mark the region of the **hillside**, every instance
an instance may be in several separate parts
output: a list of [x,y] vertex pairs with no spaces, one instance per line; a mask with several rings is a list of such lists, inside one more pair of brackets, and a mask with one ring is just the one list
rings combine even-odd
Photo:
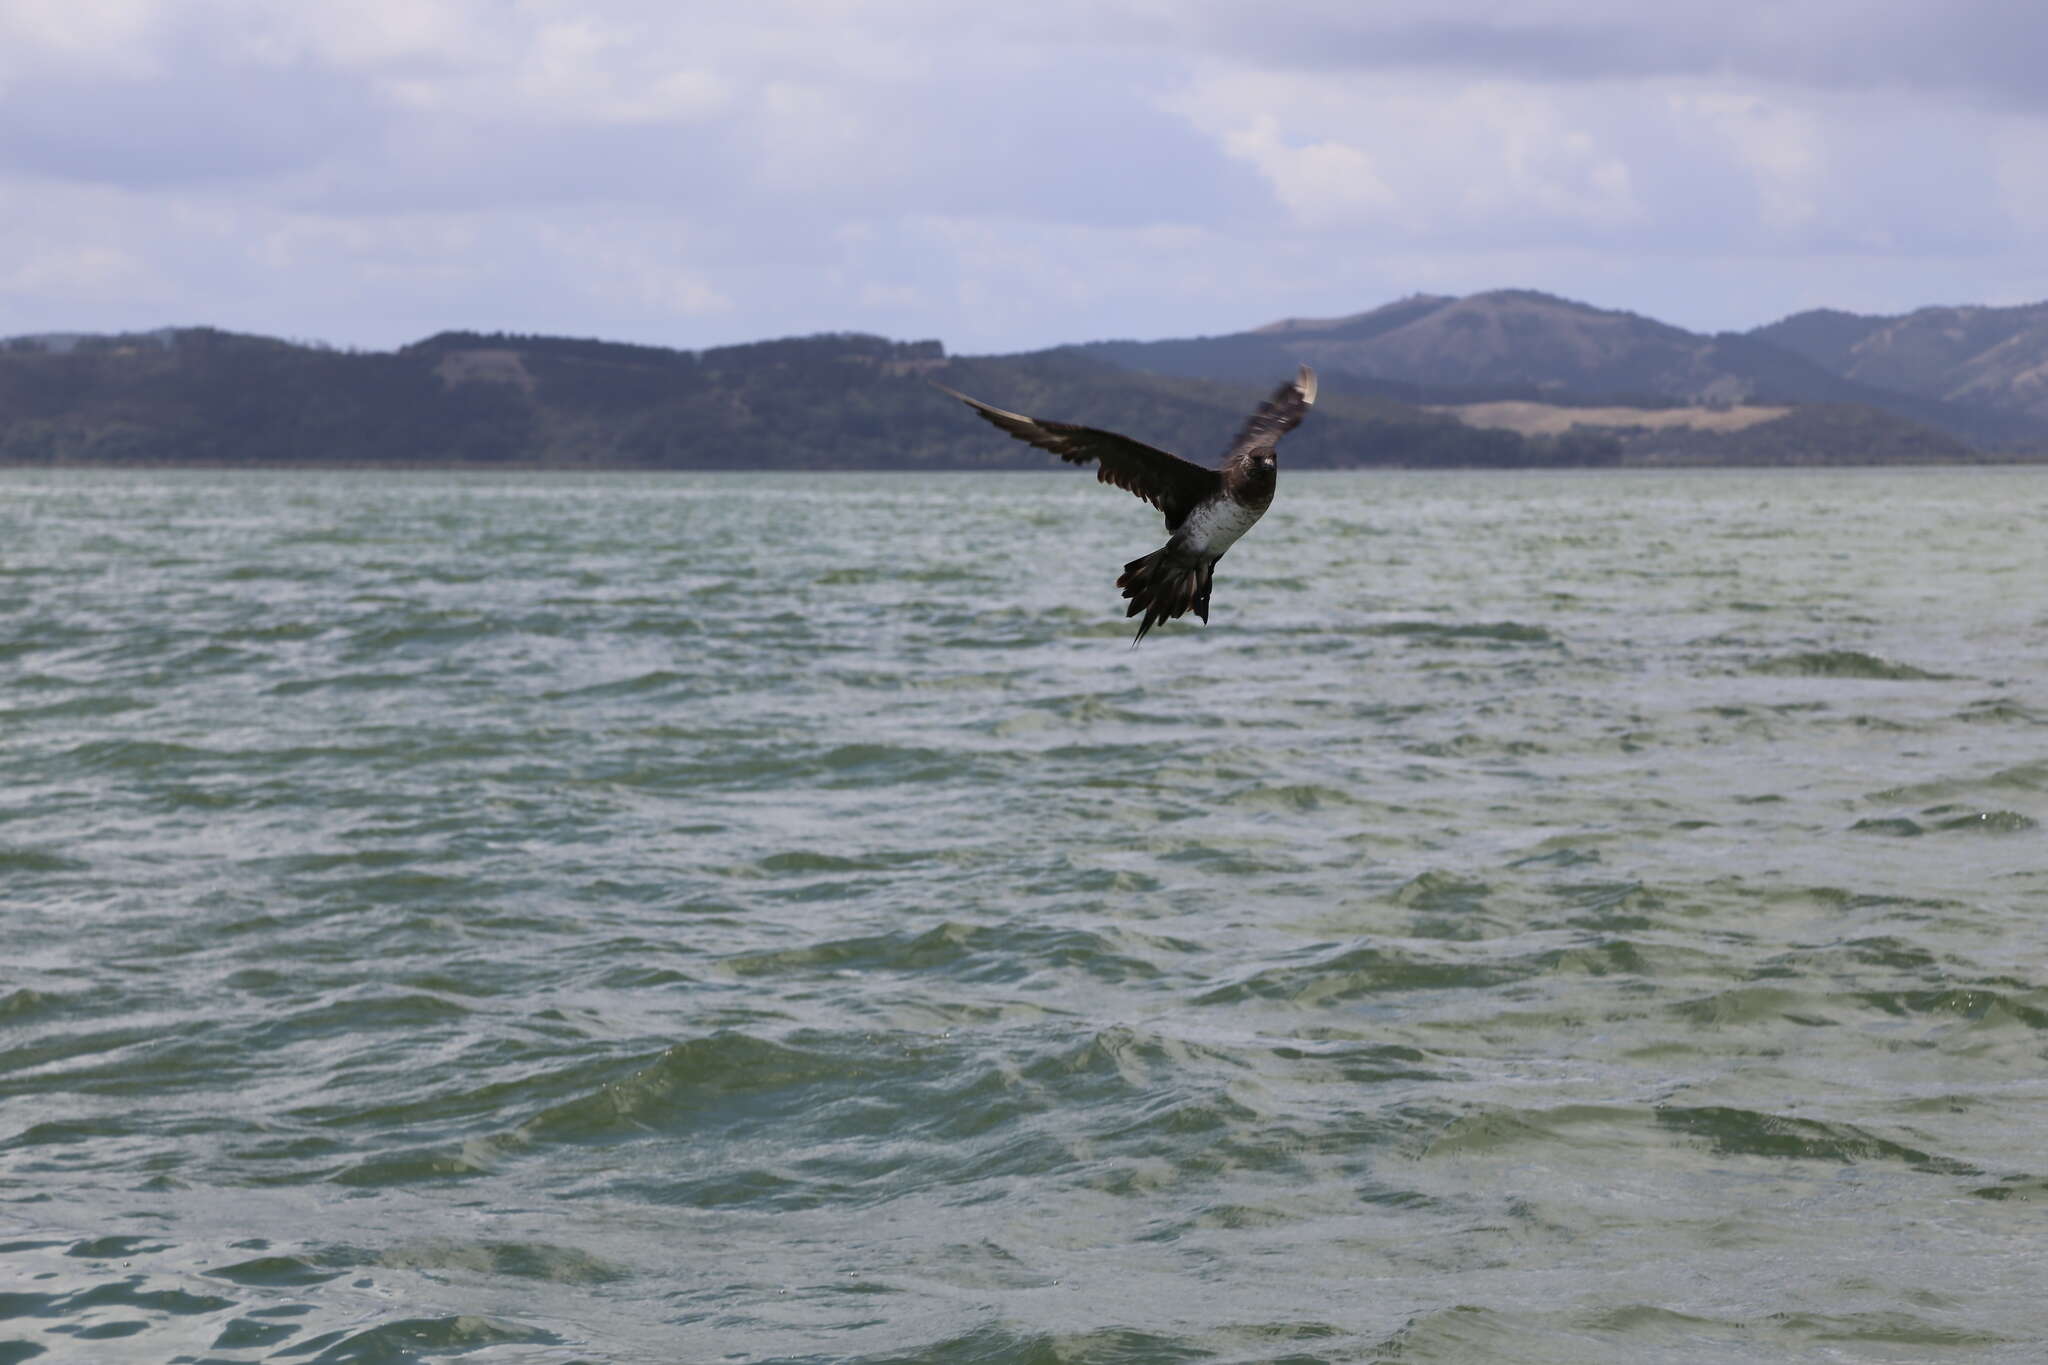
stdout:
[[1749,405],[1711,408],[1698,406],[1631,407],[1618,405],[1598,407],[1561,405],[1522,400],[1497,400],[1444,406],[1433,410],[1445,412],[1470,425],[1510,430],[1525,435],[1560,435],[1577,427],[1653,431],[1687,428],[1719,432],[1736,432],[1787,416],[1798,409],[1782,406]]
[[[12,463],[430,464],[689,469],[1048,468],[1052,457],[995,433],[925,382],[933,377],[1002,405],[1117,429],[1206,463],[1214,459],[1267,387],[1135,374],[1065,350],[1002,358],[948,358],[940,344],[837,334],[691,352],[586,340],[446,333],[391,353],[349,353],[202,328],[127,337],[70,339],[54,350],[27,338],[0,347],[0,461]],[[1483,466],[1612,462],[1618,446],[1583,434],[1543,440],[1477,428],[1396,401],[1332,392],[1287,452],[1295,468],[1368,465]]]
[[1992,458],[1948,434],[1857,405],[1808,404],[1792,408],[1777,418],[1732,429],[1679,425],[1612,432],[1623,444],[1625,464],[1651,466],[1694,465],[1718,466],[1800,466],[1842,463],[1838,452],[1852,451],[1857,464],[1940,464],[1981,462]]
[[1218,378],[1235,377],[1248,365],[1270,370],[1279,358],[1297,356],[1322,369],[1348,372],[1424,393],[1487,392],[1654,398],[1692,403],[1762,400],[1833,401],[1853,397],[1853,386],[1806,358],[1690,332],[1631,313],[1601,309],[1531,291],[1505,290],[1464,297],[1416,296],[1359,314],[1329,319],[1289,319],[1235,335],[1186,341],[1093,343],[1083,350],[1137,368]]
[[1595,435],[1618,443],[1623,465],[1784,465],[1978,462],[1995,458],[1944,432],[1860,405],[1807,404],[1790,406],[1670,407],[1643,408],[1570,406],[1513,400],[1452,405],[1441,409],[1474,426],[1498,428],[1529,436]]
[[1834,370],[1813,355],[1773,343],[1767,334],[1698,334],[1628,312],[1601,309],[1531,291],[1505,290],[1459,298],[1419,295],[1363,313],[1328,319],[1291,319],[1231,335],[1155,342],[1102,341],[1079,348],[1089,355],[1147,371],[1222,379],[1277,371],[1296,358],[1349,377],[1354,388],[1437,405],[1520,399],[1572,404],[1812,404],[1864,406],[1989,449],[2048,445],[2048,422],[2027,413],[1956,401],[1943,394],[1886,388]]
[[1823,309],[1796,314],[1751,333],[1754,338],[1802,355],[1849,380],[1953,404],[1984,408],[2048,421],[2048,302],[2016,307],[1929,307],[1904,315],[1878,318]]
[[[1746,335],[1704,336],[1633,314],[1513,289],[1461,298],[1419,295],[1348,317],[1289,319],[1228,336],[1079,345],[1008,356],[950,357],[940,343],[837,333],[693,351],[558,337],[447,332],[391,352],[353,352],[197,327],[115,336],[55,333],[0,342],[0,463],[384,464],[686,469],[1046,469],[1050,457],[991,432],[927,383],[934,378],[1008,408],[1113,429],[1208,463],[1258,400],[1304,360],[1322,373],[1318,413],[1286,447],[1292,467],[1498,467],[1667,462],[1762,463],[1949,461],[2048,454],[2048,309],[1927,310],[1895,320],[1815,311]],[[1917,386],[1911,392],[1874,387],[1869,376]]]

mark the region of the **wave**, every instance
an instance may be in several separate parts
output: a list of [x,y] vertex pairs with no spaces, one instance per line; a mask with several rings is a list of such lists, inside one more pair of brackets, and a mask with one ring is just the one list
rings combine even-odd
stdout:
[[1827,650],[1803,652],[1773,657],[1752,665],[1751,672],[1768,676],[1807,677],[1885,681],[1932,681],[1952,679],[1955,675],[1925,670],[1857,650]]

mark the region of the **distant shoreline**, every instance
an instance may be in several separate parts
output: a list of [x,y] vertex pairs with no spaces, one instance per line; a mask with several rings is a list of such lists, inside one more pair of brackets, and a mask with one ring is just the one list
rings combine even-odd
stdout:
[[[799,476],[972,474],[1076,477],[1082,472],[1055,464],[1042,467],[951,465],[844,467],[665,467],[621,464],[572,465],[531,462],[443,462],[435,461],[339,462],[317,461],[233,462],[150,460],[93,461],[89,460],[33,461],[0,458],[0,470],[105,470],[279,473],[288,472],[669,475],[746,474]],[[2048,452],[2009,454],[1980,453],[1973,458],[1937,460],[1901,458],[1864,461],[1824,460],[1716,460],[1684,457],[1631,457],[1614,464],[1532,463],[1520,466],[1435,464],[1387,462],[1339,466],[1317,465],[1282,471],[1289,474],[1470,473],[1483,474],[1657,472],[1685,472],[1720,469],[1817,471],[2008,468],[2048,466]]]
[[[110,338],[60,351],[22,344],[0,349],[0,463],[9,467],[879,472],[1039,468],[1046,458],[981,430],[928,379],[1065,422],[1109,430],[1208,465],[1267,390],[1242,376],[1272,370],[1281,357],[1260,353],[1231,375],[1172,374],[1125,367],[1081,347],[1007,357],[948,357],[938,343],[834,333],[690,353],[567,338],[445,333],[390,354],[337,353],[205,328],[146,338]],[[1968,416],[1972,440],[1911,415],[1961,422],[1948,408],[1924,411],[1909,397],[1874,395],[1871,402],[1732,399],[1551,393],[1530,383],[1391,395],[1384,380],[1328,368],[1314,416],[1288,443],[1287,468],[1491,469],[2037,463],[2048,453],[2048,432],[2008,413]]]

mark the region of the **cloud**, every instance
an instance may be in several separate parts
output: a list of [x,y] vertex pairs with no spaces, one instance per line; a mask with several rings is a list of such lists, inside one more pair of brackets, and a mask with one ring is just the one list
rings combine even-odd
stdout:
[[1344,228],[1382,229],[1395,239],[1527,233],[1555,228],[1606,231],[1641,219],[1628,165],[1603,135],[1584,101],[1540,87],[1485,81],[1450,90],[1412,77],[1363,85],[1342,76],[1306,74],[1280,85],[1261,75],[1222,70],[1203,75],[1163,103],[1215,138],[1227,153],[1256,167],[1301,227],[1316,231]]
[[275,181],[381,134],[386,116],[356,88],[320,70],[261,70],[171,80],[155,75],[81,79],[74,73],[41,72],[11,80],[0,95],[0,169],[47,178],[130,187],[165,187],[221,181]]
[[76,71],[133,75],[148,71],[154,64],[149,42],[164,18],[159,0],[14,0],[0,9],[0,84],[23,72],[57,64]]
[[443,326],[503,326],[699,345],[816,328],[868,328],[994,349],[1082,337],[1224,330],[1284,315],[1341,313],[1413,291],[1528,285],[1716,327],[1765,321],[1830,281],[1839,306],[1872,308],[2024,290],[2047,207],[2043,96],[2031,55],[2048,47],[2048,10],[1968,0],[1818,0],[1797,6],[1534,0],[1509,8],[1473,0],[1299,0],[1283,14],[1227,0],[1067,0],[982,11],[934,0],[774,0],[719,9],[630,0],[368,0],[346,6],[282,6],[269,0],[8,0],[0,9],[0,219],[0,306],[16,330],[194,321],[385,346]]
[[34,254],[14,260],[0,278],[0,290],[29,294],[53,294],[66,298],[104,299],[131,296],[146,275],[143,263],[130,252],[99,245],[67,247],[54,244]]
[[1388,0],[1365,6],[1338,0],[1296,0],[1283,24],[1251,8],[1212,0],[1191,9],[1202,48],[1212,54],[1257,51],[1269,68],[1483,74],[1562,84],[1680,79],[1750,82],[1814,91],[1923,91],[1982,105],[2043,108],[2048,95],[2037,73],[2039,53],[2048,49],[2048,9],[1998,0],[1804,0],[1798,5],[1730,4],[1723,0],[1669,0],[1651,7],[1628,0],[1528,0],[1508,8],[1486,0]]

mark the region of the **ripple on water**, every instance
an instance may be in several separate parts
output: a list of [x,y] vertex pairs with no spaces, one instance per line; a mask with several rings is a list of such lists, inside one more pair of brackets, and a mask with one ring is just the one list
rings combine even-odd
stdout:
[[1045,970],[1071,969],[1110,982],[1159,977],[1164,970],[1147,958],[1121,950],[1134,945],[1150,951],[1186,952],[1194,947],[1155,936],[1123,932],[1111,936],[1079,929],[1023,924],[992,926],[945,922],[917,934],[900,933],[839,940],[773,952],[742,954],[724,961],[723,968],[741,978],[783,974],[910,973],[933,971],[971,981],[1017,982]]
[[308,1355],[314,1362],[400,1362],[440,1356],[463,1355],[507,1345],[557,1346],[563,1338],[546,1330],[468,1314],[436,1317],[398,1319],[357,1331],[339,1330],[316,1335],[294,1345],[290,1355]]
[[1955,675],[1930,671],[1908,664],[1895,662],[1858,650],[1825,650],[1794,653],[1767,658],[1753,665],[1752,672],[1775,676],[1887,681],[1932,681],[1949,679]]
[[1354,945],[1323,953],[1306,963],[1262,969],[1200,994],[1198,1001],[1206,1005],[1234,1005],[1254,999],[1282,1001],[1305,1010],[1368,997],[1489,988],[1527,977],[1543,969],[1539,961],[1498,961],[1490,948],[1461,954],[1454,943],[1431,944],[1432,951]]
[[2048,1015],[2048,921],[2040,913],[2048,636],[2015,583],[2048,581],[2039,471],[1305,477],[1259,527],[1214,628],[1176,622],[1133,651],[1111,584],[1147,511],[1082,479],[98,472],[0,471],[9,785],[0,802],[0,1175],[0,1359],[1113,1361],[2033,1359],[2040,1354],[2029,1218],[2044,1193],[2035,1076]]

